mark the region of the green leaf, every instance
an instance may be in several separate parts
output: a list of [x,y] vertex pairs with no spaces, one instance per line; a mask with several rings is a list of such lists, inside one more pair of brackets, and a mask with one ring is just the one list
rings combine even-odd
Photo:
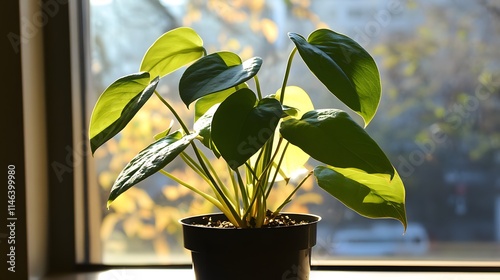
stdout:
[[164,167],[180,154],[193,140],[198,135],[195,133],[184,135],[179,131],[177,131],[169,135],[156,141],[143,150],[130,161],[121,172],[115,182],[111,190],[108,200],[108,206],[113,201],[121,194],[130,188],[158,171]]
[[308,37],[307,42],[301,35],[294,33],[289,33],[289,37],[293,41],[305,63],[313,73],[328,89],[332,93],[340,100],[363,118],[366,126],[373,118],[377,110],[381,95],[381,84],[379,72],[376,63],[369,53],[353,40],[346,36],[327,29],[320,29],[315,31]]
[[149,73],[145,72],[130,75],[120,78],[109,86],[100,96],[93,110],[90,122],[89,131],[90,144],[92,153],[99,147],[118,133],[125,127],[154,92],[159,80],[157,76],[150,84],[150,77]]
[[406,230],[407,224],[405,206],[405,191],[403,183],[397,171],[391,181],[385,174],[369,174],[359,170],[350,168],[345,169],[332,167],[318,166],[314,170],[314,174],[317,179],[318,185],[351,209],[364,216],[371,218],[393,218],[399,220]]
[[271,98],[265,98],[261,100],[256,104],[256,95],[249,89],[241,89],[231,95],[221,103],[214,115],[211,128],[212,139],[220,153],[232,169],[235,169],[241,165],[260,149],[269,138],[273,135],[282,114],[282,110],[281,105],[278,100]]
[[[195,121],[196,121],[209,110],[212,106],[216,104],[220,104],[223,101],[230,95],[237,91],[238,90],[234,87],[228,89],[211,94],[204,96],[196,101],[195,106],[195,118],[194,116]],[[248,88],[247,84],[242,84],[238,86],[240,87],[238,88]]]
[[[285,96],[283,102],[284,106],[289,106],[297,110],[297,115],[293,118],[301,118],[303,114],[314,109],[313,104],[308,95],[302,88],[295,86],[289,86],[285,88]],[[290,144],[287,149],[281,165],[281,170],[288,176],[292,176],[294,172],[304,169],[305,164],[309,160],[310,156],[298,147]],[[281,93],[281,88],[276,93],[275,98],[280,101]],[[287,141],[285,140],[282,144],[279,152],[280,156]],[[278,143],[277,138],[275,139],[274,143]],[[278,138],[278,133],[274,136]],[[276,158],[276,163],[279,161]]]
[[172,127],[173,127],[174,122],[172,119],[169,124],[169,127],[165,130],[159,133],[154,136],[154,140],[158,140],[166,136],[170,133]]
[[191,28],[181,27],[167,32],[157,39],[150,47],[145,54],[141,63],[140,71],[145,71],[150,73],[152,78],[153,77],[159,76],[160,78],[170,73],[187,64],[196,60],[204,55],[205,51],[203,47],[203,42],[199,35]]
[[219,52],[203,57],[187,68],[180,80],[179,85],[179,90],[182,101],[188,106],[194,101],[204,96],[234,87],[243,83],[255,76],[261,67],[262,59],[258,57],[252,58],[242,63],[235,64],[239,58],[237,55],[229,52]]
[[315,159],[332,166],[344,168],[355,168],[363,170],[368,173],[376,173],[389,174],[391,178],[394,174],[394,168],[384,153],[373,139],[358,125],[352,120],[346,112],[335,109],[325,109],[307,112],[300,120],[294,119],[289,119],[282,122],[280,130],[282,136],[292,144],[296,145]]
[[284,105],[282,106],[284,114],[283,117],[289,117],[287,116],[293,117],[297,117],[299,115],[299,111],[298,109],[287,105]]
[[195,122],[193,127],[196,132],[202,137],[202,143],[208,148],[212,150],[217,157],[220,157],[220,155],[213,144],[211,136],[211,126],[214,115],[220,104],[215,104],[208,110]]

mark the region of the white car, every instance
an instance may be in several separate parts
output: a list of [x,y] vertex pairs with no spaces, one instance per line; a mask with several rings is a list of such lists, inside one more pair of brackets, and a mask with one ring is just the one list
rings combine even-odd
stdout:
[[376,223],[373,226],[365,227],[340,228],[334,232],[327,247],[330,254],[337,255],[418,255],[426,253],[429,248],[429,239],[425,229],[420,223],[409,223],[406,233],[403,234],[400,224],[394,224]]

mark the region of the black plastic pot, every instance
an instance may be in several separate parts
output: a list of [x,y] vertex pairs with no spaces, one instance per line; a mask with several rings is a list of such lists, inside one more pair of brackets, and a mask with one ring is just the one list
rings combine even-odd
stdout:
[[270,228],[248,229],[235,229],[217,228],[195,225],[204,223],[203,217],[212,217],[212,220],[227,220],[223,214],[213,214],[190,217],[180,220],[183,227],[184,247],[191,251],[194,271],[197,280],[304,280],[309,279],[311,249],[316,243],[316,233],[317,223],[321,218],[315,215],[286,213],[289,217],[298,221],[307,221],[307,224]]

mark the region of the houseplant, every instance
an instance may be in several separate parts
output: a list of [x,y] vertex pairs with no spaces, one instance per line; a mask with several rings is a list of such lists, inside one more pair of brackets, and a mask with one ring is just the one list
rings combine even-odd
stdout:
[[[102,93],[95,105],[90,122],[89,137],[92,152],[121,131],[153,94],[169,109],[181,127],[174,131],[171,126],[156,137],[154,142],[143,150],[127,164],[114,183],[109,196],[108,205],[120,195],[139,182],[158,172],[197,193],[221,210],[223,225],[238,228],[237,232],[258,232],[283,216],[278,215],[307,178],[314,176],[319,186],[361,215],[372,218],[395,218],[406,227],[403,183],[387,157],[373,139],[346,112],[336,109],[312,109],[309,94],[297,87],[287,85],[293,57],[300,55],[310,70],[334,96],[362,118],[365,128],[373,118],[377,110],[381,95],[379,72],[373,58],[355,41],[346,36],[327,29],[316,30],[306,38],[296,33],[288,33],[295,46],[291,52],[285,69],[282,87],[275,94],[263,96],[257,75],[262,65],[262,58],[256,57],[243,61],[236,54],[224,51],[207,54],[200,36],[192,28],[182,27],[165,33],[155,41],[144,55],[139,72],[119,78]],[[186,106],[194,105],[194,125],[190,130],[173,107],[156,89],[161,78],[188,64],[179,81],[179,96]],[[301,168],[310,157],[324,164],[302,174],[293,192],[275,209],[269,209],[266,202],[276,182],[280,180],[287,182],[297,169]],[[206,192],[179,179],[163,168],[179,156],[211,187],[211,192]],[[206,154],[207,150],[226,161],[231,184],[222,182]],[[309,248],[300,249],[306,260],[310,260],[310,249],[315,241],[313,237],[308,243]],[[316,217],[308,220],[312,226],[305,235],[315,234]],[[308,266],[303,269],[306,276],[309,270]],[[304,225],[289,226],[296,229]]]

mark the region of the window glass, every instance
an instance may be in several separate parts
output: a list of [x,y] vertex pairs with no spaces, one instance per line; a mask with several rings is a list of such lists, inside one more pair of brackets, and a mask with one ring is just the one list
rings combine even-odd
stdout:
[[[500,260],[500,95],[500,5],[495,1],[466,1],[444,0],[423,1],[381,0],[332,1],[328,0],[236,0],[232,1],[210,0],[90,0],[91,92],[87,106],[91,108],[100,93],[117,78],[137,71],[143,54],[159,35],[177,26],[191,26],[200,34],[209,53],[221,49],[237,53],[244,59],[259,55],[264,61],[259,80],[266,94],[274,93],[280,86],[286,61],[293,45],[286,35],[290,31],[305,35],[317,28],[327,27],[355,39],[374,56],[381,71],[383,92],[381,107],[367,130],[389,156],[405,182],[407,197],[408,230],[403,236],[403,227],[396,221],[363,219],[319,189],[312,180],[300,190],[286,211],[310,212],[321,215],[323,219],[318,228],[318,241],[312,258],[316,261],[347,258],[372,259]],[[101,194],[102,220],[94,222],[100,223],[103,262],[109,264],[138,263],[189,263],[189,256],[182,246],[182,234],[178,219],[186,216],[216,211],[211,205],[198,196],[160,175],[154,176],[128,191],[113,203],[108,211],[104,209],[111,185],[118,174],[129,160],[152,141],[155,134],[168,128],[172,117],[158,99],[152,98],[145,105],[149,112],[140,112],[125,130],[95,153],[96,178],[92,178]],[[326,90],[306,68],[300,57],[295,58],[290,80],[310,93],[317,108],[344,108],[339,104],[331,101]],[[177,86],[182,70],[162,80],[159,89],[187,119],[191,114],[177,97]],[[204,186],[203,181],[177,160],[168,167],[170,171],[194,185]]]

